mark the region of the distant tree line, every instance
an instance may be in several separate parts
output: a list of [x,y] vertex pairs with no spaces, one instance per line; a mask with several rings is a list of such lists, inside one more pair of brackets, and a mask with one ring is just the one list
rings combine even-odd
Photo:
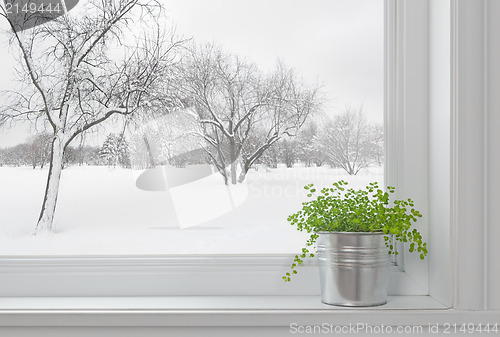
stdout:
[[364,168],[374,165],[381,166],[384,161],[384,151],[383,147],[384,141],[383,126],[368,122],[361,109],[357,110],[348,107],[343,113],[332,118],[328,118],[320,122],[312,120],[308,121],[298,132],[295,137],[284,137],[274,144],[257,163],[275,169],[281,162],[289,168],[300,162],[307,167],[328,165],[333,168],[341,168],[351,175],[355,175]]
[[[363,113],[362,109],[346,108],[344,112],[334,117],[308,120],[292,135],[284,134],[269,146],[250,166],[254,168],[265,167],[269,169],[277,168],[280,163],[291,169],[297,162],[307,167],[319,167],[327,165],[333,168],[341,168],[351,175],[355,175],[364,168],[374,165],[381,166],[384,160],[384,152],[383,145],[384,139],[382,126],[368,121]],[[178,167],[197,164],[216,164],[213,157],[207,153],[203,139],[199,137],[198,133],[202,127],[189,110],[183,110],[171,114],[165,118],[143,127],[137,132],[131,136],[130,147],[131,167],[142,169],[168,164]],[[245,141],[245,149],[249,154],[259,148],[266,137],[266,129],[255,127],[253,131]],[[229,143],[220,144],[220,152],[224,154],[230,151]]]
[[[355,175],[362,169],[372,165],[382,165],[384,160],[383,147],[383,126],[368,122],[361,110],[347,108],[343,113],[332,118],[320,121],[310,120],[303,125],[293,137],[285,135],[271,145],[252,165],[253,167],[264,166],[271,169],[283,164],[288,168],[292,168],[297,162],[307,167],[328,165],[334,168],[341,168],[351,175]],[[68,147],[63,158],[64,167],[75,165],[94,165],[142,169],[168,164],[178,167],[199,164],[214,164],[212,157],[207,154],[197,135],[193,133],[197,125],[189,121],[189,115],[177,113],[174,117],[144,128],[139,132],[131,136],[128,142],[123,135],[110,133],[101,146],[88,146]],[[29,138],[26,142],[9,148],[0,149],[0,166],[26,166],[43,168],[50,160],[50,134],[39,134]],[[258,131],[247,140],[248,149],[257,148],[262,141]]]
[[[115,166],[130,167],[130,161],[128,153],[128,145],[125,140],[111,133],[106,139],[102,146],[92,146],[80,144],[79,146],[68,146],[63,157],[63,168],[75,165],[84,166]],[[16,167],[27,166],[33,168],[44,168],[50,162],[50,153],[51,139],[50,135],[44,134],[39,134],[29,138],[23,143],[10,147],[4,148],[0,148],[0,167],[5,166]]]

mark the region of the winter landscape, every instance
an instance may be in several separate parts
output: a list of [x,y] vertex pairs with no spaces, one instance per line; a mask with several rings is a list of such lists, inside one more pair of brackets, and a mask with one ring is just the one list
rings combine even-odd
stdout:
[[[74,255],[127,254],[245,254],[258,252],[271,253],[295,253],[303,243],[303,236],[287,223],[286,217],[297,210],[306,198],[303,186],[314,181],[319,186],[329,184],[337,179],[344,179],[353,186],[363,187],[369,182],[376,180],[382,182],[382,167],[370,168],[355,176],[349,176],[344,170],[325,167],[303,167],[296,165],[295,169],[288,169],[283,165],[268,172],[264,168],[250,172],[245,185],[226,189],[217,173],[197,184],[195,193],[186,185],[173,188],[170,194],[166,191],[145,191],[136,187],[136,178],[144,171],[119,168],[111,169],[107,167],[70,167],[64,170],[54,231],[41,237],[32,236],[33,224],[37,219],[46,178],[47,170],[0,167],[0,185],[10,193],[0,193],[0,201],[2,205],[0,241],[0,253],[18,255],[40,254],[45,255],[69,254]],[[173,210],[180,220],[173,219]],[[215,218],[204,220],[203,216]],[[234,205],[229,201],[232,196]]]
[[[382,6],[379,19],[367,18],[356,4],[316,1],[305,8],[280,0],[267,7],[271,13],[261,13],[245,2],[227,7],[217,2],[209,6],[200,0],[172,1],[165,5],[149,0],[116,0],[105,2],[90,0],[79,3],[66,14],[47,21],[24,21],[3,9],[0,26],[4,31],[0,42],[7,47],[0,56],[13,70],[0,84],[0,255],[258,254],[292,254],[300,250],[305,235],[287,224],[287,216],[296,211],[307,198],[303,185],[329,186],[342,178],[352,187],[361,188],[376,180],[383,187],[384,171],[384,132],[382,124]],[[352,22],[342,22],[343,11],[358,11],[353,40],[347,40],[339,31],[352,28]],[[245,28],[248,11],[261,16],[262,25],[252,32]],[[325,6],[336,10],[338,22],[323,14]],[[218,15],[220,20],[209,23],[213,33],[207,34],[206,18]],[[371,60],[359,45],[367,46],[374,55]],[[298,16],[303,20],[303,29],[295,30]],[[278,22],[273,12],[287,14]],[[301,38],[309,48],[298,47]],[[352,42],[361,37],[370,43]],[[341,48],[345,56],[335,56]]]

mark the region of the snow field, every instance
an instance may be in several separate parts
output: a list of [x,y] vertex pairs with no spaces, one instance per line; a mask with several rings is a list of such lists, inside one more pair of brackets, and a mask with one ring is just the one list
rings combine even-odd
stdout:
[[244,184],[227,188],[218,173],[165,191],[145,191],[136,187],[136,179],[145,171],[103,167],[69,167],[63,171],[55,222],[55,233],[41,236],[31,236],[39,214],[48,170],[0,167],[0,255],[83,255],[220,254],[289,254],[299,252],[307,234],[298,232],[286,222],[287,216],[299,209],[302,202],[307,200],[303,186],[313,182],[319,187],[327,186],[340,179],[348,181],[351,187],[362,188],[372,181],[383,182],[383,167],[366,168],[356,176],[349,176],[343,170],[326,167],[304,167],[297,165],[293,169],[281,166],[276,169],[261,168],[250,171]]

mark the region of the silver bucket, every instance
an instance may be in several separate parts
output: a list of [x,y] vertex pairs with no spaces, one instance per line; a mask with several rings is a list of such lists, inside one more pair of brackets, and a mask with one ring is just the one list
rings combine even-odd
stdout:
[[327,304],[345,306],[375,306],[387,303],[388,272],[389,262],[388,249],[385,245],[384,234],[376,233],[320,232],[317,241],[317,245],[320,273],[320,278],[322,294],[322,302]]

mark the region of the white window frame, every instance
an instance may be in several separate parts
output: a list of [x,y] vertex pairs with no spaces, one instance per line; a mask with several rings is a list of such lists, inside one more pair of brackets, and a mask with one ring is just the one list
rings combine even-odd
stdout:
[[[207,256],[113,256],[21,257],[9,257],[0,259],[1,296],[120,296],[223,295],[320,295],[317,262],[313,260],[301,267],[300,273],[291,283],[285,284],[280,277],[288,270],[293,257],[286,255],[237,256],[233,255]],[[386,0],[385,21],[386,56],[385,61],[386,75],[385,79],[386,171],[385,178],[386,184],[396,187],[400,198],[412,197],[424,215],[418,224],[425,240],[428,236],[428,209],[427,170],[417,170],[418,165],[427,166],[428,103],[427,16],[428,7],[426,1]],[[428,260],[422,261],[407,253],[400,247],[401,255],[398,259],[398,266],[390,268],[389,295],[428,295]]]

